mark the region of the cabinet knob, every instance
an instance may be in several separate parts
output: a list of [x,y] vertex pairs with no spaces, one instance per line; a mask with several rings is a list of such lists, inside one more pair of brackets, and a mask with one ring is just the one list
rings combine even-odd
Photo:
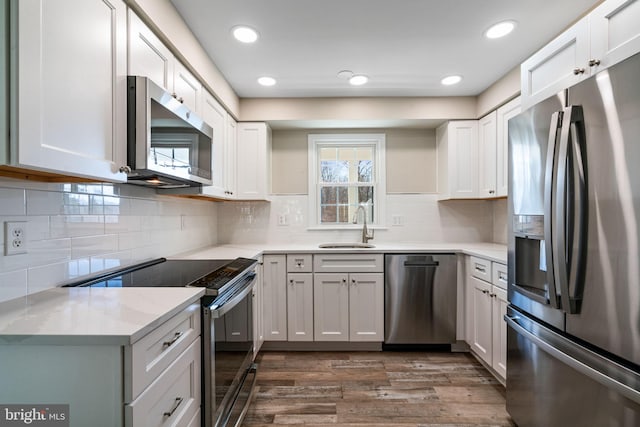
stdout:
[[355,279],[352,279],[352,284],[354,285],[358,284],[357,283]]
[[181,103],[184,103],[184,99],[181,97],[179,99],[178,97],[178,101]]
[[494,194],[495,192],[495,190],[491,190],[490,189],[489,194]]
[[132,172],[132,170],[130,166],[122,166],[119,168],[119,172],[123,173],[127,173],[128,174]]
[[599,66],[601,63],[602,62],[598,59],[590,59],[588,62],[588,64],[590,67]]
[[343,278],[342,281],[343,284],[346,284],[346,279]]
[[294,280],[292,279],[290,279],[290,284],[293,285],[294,284]]
[[480,291],[484,294],[488,294],[490,292],[486,290],[484,290]]
[[573,74],[575,75],[584,74],[585,70],[584,68],[576,68],[573,70]]

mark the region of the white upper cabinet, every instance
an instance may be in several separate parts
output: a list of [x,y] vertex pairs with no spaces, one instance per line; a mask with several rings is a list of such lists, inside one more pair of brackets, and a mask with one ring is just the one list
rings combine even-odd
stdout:
[[232,199],[236,197],[237,181],[236,177],[237,165],[237,122],[227,113],[226,128],[225,159],[225,193],[227,197]]
[[490,198],[496,196],[496,171],[497,159],[496,155],[497,145],[497,127],[496,110],[478,120],[478,155],[479,162],[478,166],[479,180],[479,191],[478,196],[481,198]]
[[503,197],[508,195],[508,120],[521,113],[520,101],[520,97],[517,97],[496,110],[496,174],[496,196]]
[[204,91],[202,103],[202,117],[205,122],[211,126],[213,130],[212,147],[212,185],[203,187],[202,190],[204,195],[221,198],[228,197],[228,190],[226,185],[227,153],[227,112],[208,91]]
[[129,56],[128,71],[129,75],[137,75],[149,77],[157,84],[164,88],[191,110],[202,116],[201,106],[203,91],[202,85],[173,54],[166,46],[135,13],[129,10],[128,16],[129,24]]
[[640,51],[640,2],[636,0],[607,0],[590,13],[528,59],[521,66],[521,79],[522,109],[524,110],[545,99],[616,63],[621,61]]
[[271,130],[267,124],[262,122],[242,122],[237,125],[236,157],[237,161],[236,180],[236,198],[242,200],[268,200],[270,190],[271,174],[270,170],[271,160]]
[[22,0],[15,3],[18,9],[17,22],[12,21],[12,38],[17,38],[16,74],[12,86],[16,88],[17,98],[12,100],[17,111],[17,120],[10,124],[14,129],[10,143],[9,164],[17,167],[105,181],[126,182],[126,175],[118,170],[125,165],[126,149],[126,55],[127,31],[126,4],[121,0],[67,0],[54,2],[42,0]]
[[440,199],[464,199],[477,198],[479,193],[478,178],[478,120],[466,120],[464,121],[452,121],[444,124],[437,128],[436,133],[438,165],[438,190],[440,194]]
[[627,58],[640,51],[640,1],[634,0],[608,0],[595,9],[589,16],[591,48],[591,55],[589,64],[598,70],[606,68]]
[[522,105],[523,110],[576,83],[589,76],[590,70],[587,66],[589,51],[589,38],[588,21],[585,17],[524,62],[521,66],[521,83]]
[[174,88],[174,66],[175,60],[172,53],[135,13],[129,10],[128,15],[128,30],[129,34],[128,41],[128,71],[129,75],[147,76],[158,85],[170,91]]

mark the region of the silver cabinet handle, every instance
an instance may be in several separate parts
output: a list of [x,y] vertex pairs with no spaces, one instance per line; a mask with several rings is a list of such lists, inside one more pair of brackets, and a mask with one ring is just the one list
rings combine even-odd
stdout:
[[119,172],[123,173],[127,173],[127,174],[132,172],[132,170],[130,166],[126,165],[125,166],[121,166],[119,169]]
[[290,285],[294,285],[294,280],[292,279],[290,279]]
[[486,268],[483,266],[479,264],[476,264],[475,269],[480,272],[483,273],[487,272],[486,271]]
[[179,339],[182,334],[182,332],[176,332],[173,337],[170,341],[165,341],[163,344],[163,348],[167,348],[171,346]]
[[601,61],[598,59],[591,59],[588,61],[588,65],[591,67],[597,66],[601,64]]
[[573,70],[573,74],[576,75],[584,74],[585,70],[585,68],[576,68]]
[[171,417],[183,401],[184,399],[181,397],[177,397],[174,402],[174,406],[173,407],[170,411],[166,412],[163,413],[163,416],[166,417]]

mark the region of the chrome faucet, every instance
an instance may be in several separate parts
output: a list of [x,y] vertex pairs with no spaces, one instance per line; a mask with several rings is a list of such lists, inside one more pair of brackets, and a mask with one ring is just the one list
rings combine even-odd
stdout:
[[374,230],[372,230],[370,235],[367,226],[367,216],[365,207],[361,203],[358,207],[354,215],[353,220],[353,224],[357,224],[358,217],[358,213],[362,210],[363,214],[363,220],[362,239],[362,243],[367,244],[370,239],[371,241],[374,237]]

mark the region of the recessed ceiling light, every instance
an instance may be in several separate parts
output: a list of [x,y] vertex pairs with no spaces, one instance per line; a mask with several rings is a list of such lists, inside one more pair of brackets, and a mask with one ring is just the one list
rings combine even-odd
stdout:
[[258,33],[253,29],[247,26],[237,26],[232,28],[232,33],[235,38],[239,41],[243,43],[251,43],[255,42],[258,38]]
[[446,77],[441,80],[441,84],[446,85],[453,85],[459,83],[462,79],[462,77],[458,75],[452,75]]
[[337,76],[338,78],[347,80],[351,78],[354,74],[352,71],[348,70],[343,70],[339,72],[338,71]]
[[503,37],[507,35],[513,31],[516,25],[515,21],[503,21],[492,26],[485,32],[485,36],[490,39],[494,39]]
[[349,83],[352,85],[357,86],[366,84],[368,81],[368,77],[364,75],[354,75],[349,79]]
[[263,77],[258,78],[258,83],[263,86],[272,86],[276,84],[276,80],[274,78],[265,76]]

